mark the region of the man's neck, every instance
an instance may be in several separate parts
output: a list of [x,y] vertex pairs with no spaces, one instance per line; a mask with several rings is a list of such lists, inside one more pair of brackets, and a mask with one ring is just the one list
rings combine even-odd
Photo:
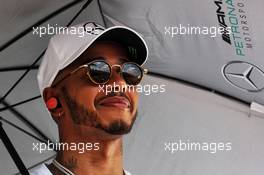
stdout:
[[[100,142],[98,150],[94,150],[86,151],[82,153],[78,152],[78,150],[74,151],[70,150],[62,150],[58,152],[56,159],[57,161],[76,175],[114,175],[123,175],[122,152],[122,141],[121,139],[122,138],[108,141]],[[65,175],[61,171],[52,164],[47,166],[54,175]]]

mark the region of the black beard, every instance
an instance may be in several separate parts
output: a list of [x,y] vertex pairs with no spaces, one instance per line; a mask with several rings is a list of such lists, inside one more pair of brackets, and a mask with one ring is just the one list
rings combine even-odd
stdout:
[[138,112],[137,111],[134,117],[133,115],[133,119],[130,125],[121,120],[117,120],[113,121],[107,126],[103,126],[99,121],[96,112],[89,111],[88,109],[83,106],[79,104],[73,99],[72,99],[67,91],[66,87],[62,87],[63,96],[64,96],[67,105],[70,110],[71,116],[72,119],[75,124],[86,125],[97,128],[103,130],[108,133],[114,135],[122,135],[126,134],[130,132],[137,117]]

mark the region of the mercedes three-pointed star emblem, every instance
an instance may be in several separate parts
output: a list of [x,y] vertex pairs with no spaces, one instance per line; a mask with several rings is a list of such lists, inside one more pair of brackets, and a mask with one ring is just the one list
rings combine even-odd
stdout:
[[254,65],[250,63],[241,61],[232,61],[227,64],[223,67],[222,72],[226,80],[234,86],[243,90],[245,90],[249,92],[258,92],[264,89],[264,73],[261,69]]

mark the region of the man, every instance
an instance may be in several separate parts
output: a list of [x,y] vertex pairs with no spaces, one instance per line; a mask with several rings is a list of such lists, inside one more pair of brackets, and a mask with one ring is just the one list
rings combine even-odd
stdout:
[[126,27],[116,26],[105,29],[101,26],[95,23],[87,23],[74,26],[79,32],[75,33],[65,30],[65,32],[58,34],[51,39],[49,45],[39,69],[38,77],[38,81],[41,93],[49,111],[52,117],[58,125],[60,143],[71,145],[81,143],[86,144],[86,149],[82,152],[68,148],[59,149],[56,157],[50,165],[42,165],[34,169],[31,173],[33,175],[61,175],[65,174],[76,175],[127,175],[131,174],[124,170],[122,160],[122,136],[130,132],[137,115],[138,95],[135,89],[131,88],[139,84],[145,71],[141,66],[147,61],[148,50],[144,40],[133,30]]

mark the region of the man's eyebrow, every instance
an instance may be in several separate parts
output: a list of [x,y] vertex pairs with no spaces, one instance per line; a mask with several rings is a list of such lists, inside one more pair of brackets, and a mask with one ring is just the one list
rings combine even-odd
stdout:
[[101,56],[97,56],[99,57],[93,57],[88,61],[91,62],[95,60],[105,60],[107,59]]
[[[102,60],[106,61],[107,59],[105,57],[99,56],[97,57],[92,57],[88,59],[90,60],[86,63],[94,61],[95,60]],[[120,59],[121,62],[127,62],[131,61],[127,58],[121,57],[117,59]]]
[[119,58],[120,60],[126,62],[131,61],[127,58],[121,58],[123,57]]
[[84,64],[89,63],[96,60],[106,60],[106,58],[99,56],[97,57],[91,57],[87,60],[86,61],[82,61],[81,65],[82,64]]

